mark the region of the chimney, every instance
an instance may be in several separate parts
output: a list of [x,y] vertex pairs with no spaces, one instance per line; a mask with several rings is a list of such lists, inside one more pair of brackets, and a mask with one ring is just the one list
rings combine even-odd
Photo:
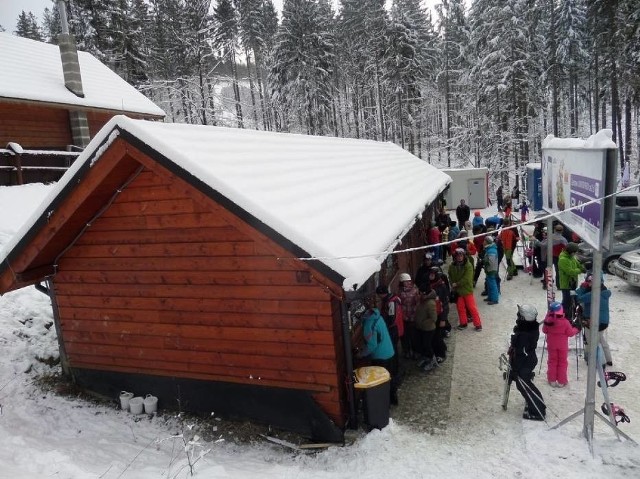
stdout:
[[[62,32],[58,37],[58,42],[62,63],[63,74],[66,88],[79,97],[84,98],[81,75],[75,39],[69,32],[66,10],[66,4],[65,0],[58,0],[57,3],[60,19]],[[70,124],[74,145],[84,148],[90,142],[90,136],[87,118],[85,111],[73,110],[69,110]]]

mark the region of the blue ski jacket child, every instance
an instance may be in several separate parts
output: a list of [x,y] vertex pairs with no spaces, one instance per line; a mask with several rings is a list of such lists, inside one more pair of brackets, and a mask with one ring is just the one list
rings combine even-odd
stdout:
[[385,360],[392,358],[394,355],[394,348],[385,322],[377,308],[373,308],[366,311],[363,317],[363,332],[365,345],[365,349],[360,356],[367,356],[372,359]]

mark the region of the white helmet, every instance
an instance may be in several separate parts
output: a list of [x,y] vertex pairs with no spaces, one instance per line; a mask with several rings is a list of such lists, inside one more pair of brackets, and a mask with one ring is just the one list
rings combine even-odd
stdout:
[[411,281],[411,276],[407,273],[401,273],[399,277],[399,280],[400,282]]
[[534,306],[525,304],[523,305],[518,305],[518,318],[526,321],[533,322],[537,320],[537,316],[538,314],[537,310]]

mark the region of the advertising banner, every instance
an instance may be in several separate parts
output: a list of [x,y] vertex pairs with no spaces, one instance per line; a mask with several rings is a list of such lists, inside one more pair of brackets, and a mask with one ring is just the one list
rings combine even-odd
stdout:
[[543,144],[542,173],[542,187],[543,209],[549,213],[554,213],[561,222],[576,233],[594,248],[608,247],[611,233],[610,224],[613,220],[612,200],[606,201],[602,199],[614,191],[611,185],[611,180],[617,177],[615,144],[607,134],[607,130],[603,130],[588,140],[547,138]]

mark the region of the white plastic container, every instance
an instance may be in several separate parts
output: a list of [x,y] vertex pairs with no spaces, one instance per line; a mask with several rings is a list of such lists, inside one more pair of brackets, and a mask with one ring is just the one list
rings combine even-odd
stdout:
[[122,410],[127,411],[129,410],[129,404],[132,397],[133,399],[133,392],[121,391],[119,397],[121,408]]
[[147,394],[143,402],[144,406],[144,411],[148,414],[152,414],[157,412],[157,404],[158,400],[157,397],[150,395],[152,394]]
[[143,398],[141,397],[134,397],[129,400],[129,408],[131,413],[136,415],[138,414],[142,414],[144,406],[143,405]]

